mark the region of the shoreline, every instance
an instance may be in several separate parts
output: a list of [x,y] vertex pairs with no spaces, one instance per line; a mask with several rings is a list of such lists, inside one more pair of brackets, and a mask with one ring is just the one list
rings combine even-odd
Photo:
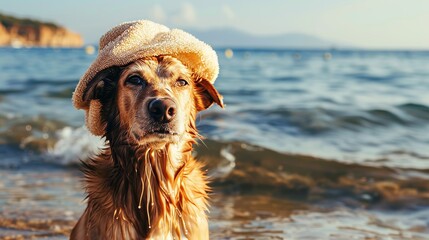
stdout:
[[[216,187],[213,191],[209,217],[209,222],[211,237],[215,239],[239,239],[244,237],[263,238],[292,238],[301,239],[305,236],[320,239],[331,239],[332,234],[342,236],[341,240],[353,237],[364,239],[371,237],[375,239],[408,239],[419,240],[429,238],[429,227],[418,220],[422,216],[429,213],[429,205],[418,209],[385,208],[371,207],[360,204],[350,204],[350,200],[344,199],[328,199],[321,201],[314,199],[303,199],[296,196],[278,196],[261,192],[257,193],[225,193]],[[4,180],[0,195],[1,206],[0,214],[0,239],[11,239],[44,238],[67,239],[69,233],[85,207],[84,194],[80,184],[81,174],[76,169],[58,168],[44,171],[0,171]]]

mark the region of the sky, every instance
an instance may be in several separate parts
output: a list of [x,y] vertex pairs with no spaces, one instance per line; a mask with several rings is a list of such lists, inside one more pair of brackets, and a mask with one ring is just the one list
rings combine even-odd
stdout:
[[147,19],[164,24],[168,26],[189,29],[207,29],[223,27],[230,27],[254,34],[261,35],[272,35],[288,33],[302,33],[311,35],[340,44],[364,48],[379,49],[429,49],[429,0],[269,0],[265,1],[255,0],[123,0],[77,0],[69,1],[47,0],[17,0],[15,1],[4,1],[0,6],[0,12],[11,14],[21,17],[30,17],[55,22],[81,34],[84,38],[86,43],[96,43],[101,35],[112,27],[120,23],[140,19]]

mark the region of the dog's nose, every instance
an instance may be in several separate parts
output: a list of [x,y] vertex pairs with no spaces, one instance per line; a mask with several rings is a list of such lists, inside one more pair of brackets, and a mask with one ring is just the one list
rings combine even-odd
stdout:
[[168,98],[163,98],[161,99],[155,99],[149,102],[148,109],[150,115],[155,121],[164,123],[169,122],[173,119],[176,113],[176,105],[174,101]]

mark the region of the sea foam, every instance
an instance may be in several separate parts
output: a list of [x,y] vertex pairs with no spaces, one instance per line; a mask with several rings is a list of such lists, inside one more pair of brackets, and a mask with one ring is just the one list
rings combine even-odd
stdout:
[[74,128],[68,126],[61,129],[56,132],[58,139],[53,148],[48,149],[47,153],[48,157],[58,163],[66,165],[74,164],[79,162],[80,160],[84,160],[97,153],[103,147],[104,141],[102,138],[93,135],[89,132],[85,126]]

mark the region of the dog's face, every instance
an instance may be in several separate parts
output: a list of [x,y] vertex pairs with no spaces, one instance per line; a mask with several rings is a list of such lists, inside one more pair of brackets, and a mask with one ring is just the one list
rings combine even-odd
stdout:
[[183,135],[190,120],[188,116],[190,116],[194,105],[193,92],[193,81],[190,73],[186,67],[177,60],[170,57],[159,59],[149,59],[136,61],[125,68],[120,76],[117,87],[118,93],[117,103],[120,115],[121,125],[128,126],[129,132],[140,144],[150,144],[168,142],[178,142]]
[[[214,101],[223,107],[221,97],[212,84],[205,79],[197,79],[191,71],[178,60],[168,55],[138,60],[124,67],[113,69],[109,69],[97,75],[89,85],[84,97],[98,99],[102,102],[106,125],[114,118],[121,131],[120,135],[135,144],[158,148],[168,143],[177,143],[190,134],[196,128],[194,123],[196,112],[208,108]],[[113,110],[117,113],[117,117],[108,112]],[[114,130],[106,127],[106,131]]]

